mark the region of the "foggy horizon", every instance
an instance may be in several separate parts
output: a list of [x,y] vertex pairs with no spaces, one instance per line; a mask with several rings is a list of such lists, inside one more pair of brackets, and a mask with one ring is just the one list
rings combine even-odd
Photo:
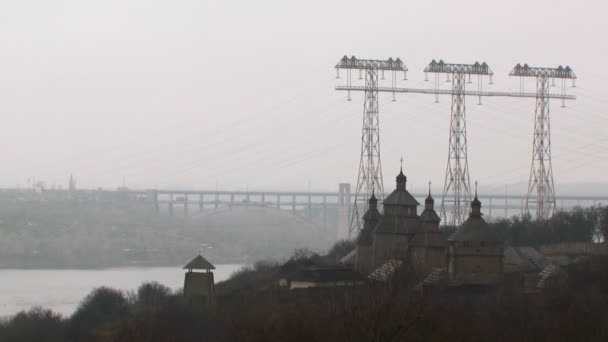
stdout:
[[[607,134],[604,128],[608,117],[600,86],[608,77],[607,71],[597,67],[608,49],[601,42],[607,30],[603,15],[608,6],[601,2],[537,1],[490,2],[486,1],[407,3],[311,2],[304,6],[275,1],[226,3],[219,1],[108,1],[92,4],[69,0],[53,2],[32,1],[1,2],[0,110],[3,116],[1,187],[26,186],[30,178],[65,187],[70,174],[76,178],[78,187],[111,189],[124,184],[135,189],[181,187],[200,189],[248,189],[333,191],[341,181],[356,184],[363,106],[362,94],[354,94],[351,102],[345,101],[346,94],[333,89],[344,80],[336,80],[334,66],[343,55],[365,58],[401,58],[409,69],[408,81],[400,81],[397,86],[431,88],[433,82],[424,82],[423,68],[433,59],[457,63],[487,62],[494,72],[494,85],[483,84],[485,90],[518,90],[518,80],[507,75],[517,63],[550,67],[570,65],[578,76],[577,87],[567,91],[578,97],[561,108],[558,100],[551,101],[553,162],[557,196],[563,183],[605,183]],[[447,153],[450,99],[444,95],[436,105],[432,95],[398,94],[396,103],[385,93],[380,100],[381,149],[385,190],[391,189],[402,156],[405,171],[414,189],[424,189],[430,179],[435,193],[442,191]],[[484,98],[482,107],[471,96],[467,100],[468,138],[470,177],[491,192],[503,192],[505,184],[527,184],[530,169],[534,99]],[[528,81],[526,91],[534,90],[533,81]]]

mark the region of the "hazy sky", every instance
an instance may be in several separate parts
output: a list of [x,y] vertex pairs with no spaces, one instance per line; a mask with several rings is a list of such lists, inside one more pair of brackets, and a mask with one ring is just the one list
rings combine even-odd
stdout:
[[[606,37],[608,33],[606,1],[487,1],[312,1],[98,0],[0,0],[0,186],[26,185],[29,177],[65,186],[70,173],[74,173],[80,187],[117,187],[124,180],[132,188],[185,186],[207,188],[256,189],[298,189],[335,190],[339,182],[355,182],[360,148],[362,94],[346,103],[344,94],[333,91],[336,84],[334,65],[345,54],[366,58],[400,57],[410,69],[409,80],[399,86],[429,87],[422,70],[433,58],[462,63],[486,61],[496,74],[494,85],[487,90],[516,90],[518,83],[507,75],[516,63],[544,66],[571,65],[579,78],[576,88],[568,91],[579,97],[562,110],[558,101],[551,102],[555,182],[604,182],[608,165],[608,98],[603,90],[608,80]],[[436,105],[433,96],[408,94],[391,103],[389,95],[381,97],[381,144],[385,182],[390,190],[402,155],[405,160],[405,170],[414,187],[422,188],[431,179],[438,191],[444,179],[451,99],[445,97]],[[486,187],[527,182],[530,166],[534,100],[489,98],[480,107],[472,97],[467,102],[470,174]],[[533,91],[532,79],[526,88]]]

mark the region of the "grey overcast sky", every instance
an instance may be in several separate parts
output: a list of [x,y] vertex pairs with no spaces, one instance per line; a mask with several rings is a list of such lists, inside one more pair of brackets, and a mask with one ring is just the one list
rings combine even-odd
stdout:
[[[334,190],[341,181],[355,183],[360,147],[362,96],[356,94],[351,102],[345,102],[345,94],[336,92],[335,63],[345,54],[366,58],[400,57],[410,69],[409,79],[400,86],[431,87],[424,79],[423,68],[433,59],[464,63],[486,61],[497,75],[492,90],[517,90],[518,83],[507,75],[516,63],[544,66],[571,65],[579,77],[576,88],[568,90],[579,97],[562,110],[558,101],[552,103],[552,129],[555,182],[605,182],[608,163],[608,100],[604,89],[608,84],[606,2],[589,0],[433,1],[319,1],[97,0],[0,0],[0,186],[26,186],[29,177],[64,186],[72,172],[81,187],[117,187],[124,180],[132,188],[167,187],[220,188]],[[445,96],[438,105],[429,95],[402,95],[393,103],[388,95],[381,98],[381,144],[385,182],[390,190],[402,155],[406,172],[414,187],[423,187],[430,178],[438,191],[443,181],[446,162],[450,100]],[[529,174],[534,100],[490,98],[478,107],[474,98],[467,101],[470,174],[482,184],[502,189],[504,184],[525,183]],[[533,91],[532,80],[526,88]]]

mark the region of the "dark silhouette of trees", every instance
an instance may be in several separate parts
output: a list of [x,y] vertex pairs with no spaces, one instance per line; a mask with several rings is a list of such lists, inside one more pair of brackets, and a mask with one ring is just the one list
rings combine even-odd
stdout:
[[501,219],[490,224],[501,233],[507,244],[517,246],[534,246],[564,242],[592,242],[595,235],[600,224],[602,215],[607,215],[608,211],[607,207],[595,207],[583,208],[577,207],[569,211],[557,211],[555,215],[547,222],[543,223],[536,223],[530,217],[524,216],[522,217],[516,216],[509,219]]
[[142,306],[156,308],[160,306],[166,302],[169,298],[171,294],[171,289],[168,287],[157,282],[149,282],[141,285],[140,286],[137,291],[137,304]]
[[11,318],[0,323],[0,341],[7,342],[34,341],[47,342],[64,341],[66,337],[66,322],[60,314],[55,313],[50,310],[37,307],[35,307],[27,311],[19,313]]
[[127,299],[122,291],[117,290],[105,287],[101,287],[94,290],[82,301],[70,320],[68,328],[68,337],[75,341],[87,341],[101,338],[110,335],[115,327],[127,316],[129,305]]

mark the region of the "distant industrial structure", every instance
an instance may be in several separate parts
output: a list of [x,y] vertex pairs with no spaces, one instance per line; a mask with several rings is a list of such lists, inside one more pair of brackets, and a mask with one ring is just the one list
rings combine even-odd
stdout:
[[[42,200],[46,201],[59,200],[91,201],[113,203],[121,203],[125,201],[142,203],[162,215],[175,215],[189,217],[212,214],[218,211],[227,211],[237,207],[263,207],[268,209],[285,211],[302,218],[318,227],[331,228],[327,232],[335,230],[339,238],[345,238],[348,234],[350,219],[356,194],[350,191],[350,183],[340,183],[337,191],[318,192],[304,191],[251,191],[180,189],[150,189],[146,190],[128,189],[122,187],[118,190],[88,189],[79,188],[72,192],[65,189],[45,189],[41,191],[37,188],[20,189],[12,188],[0,189],[0,197],[17,201]],[[487,219],[491,220],[525,214],[526,210],[526,194],[499,194],[480,194],[479,199],[483,201],[486,209]],[[608,203],[608,196],[571,196],[557,195],[556,204],[559,209],[567,210],[579,206],[589,206]],[[422,204],[429,193],[423,192],[411,192],[412,196]],[[529,210],[534,210],[537,203],[529,202]],[[452,202],[449,200],[445,210],[450,211]],[[359,195],[370,198],[372,194],[363,193]],[[433,193],[433,197],[439,198],[442,193]]]
[[[426,82],[430,73],[435,74],[434,89],[401,88],[397,86],[397,72],[403,72],[405,81],[407,69],[401,59],[375,60],[360,59],[344,56],[335,67],[339,79],[341,70],[346,70],[346,85],[336,86],[336,90],[346,91],[349,102],[353,91],[364,91],[364,107],[361,154],[357,184],[349,229],[350,234],[357,233],[361,230],[360,214],[367,209],[366,198],[360,195],[364,192],[373,193],[380,199],[384,198],[383,187],[377,182],[383,178],[381,172],[379,115],[378,94],[381,92],[392,93],[394,102],[396,93],[434,94],[437,103],[440,95],[451,95],[452,99],[447,163],[441,207],[441,217],[444,224],[456,226],[462,224],[466,218],[467,206],[471,199],[467,146],[465,99],[467,95],[477,97],[479,105],[484,96],[503,97],[536,98],[537,103],[536,107],[532,167],[526,199],[525,213],[530,213],[530,206],[535,202],[536,220],[545,221],[555,210],[556,206],[551,163],[549,106],[549,99],[562,99],[562,106],[565,100],[572,100],[576,97],[566,94],[565,79],[577,79],[570,67],[546,68],[534,68],[519,65],[511,72],[511,76],[521,76],[520,92],[490,91],[483,91],[483,78],[488,77],[491,85],[493,73],[486,63],[454,64],[434,60],[424,69]],[[537,89],[535,93],[524,93],[523,77],[537,77]],[[561,90],[559,94],[549,93],[548,82],[557,78],[562,80]],[[439,89],[439,74],[446,74],[446,82],[452,82],[451,90]],[[381,88],[378,79],[379,72],[383,80],[387,71],[391,74],[391,86]],[[352,71],[359,71],[359,79],[365,74],[365,85],[353,85]],[[472,76],[476,76],[477,90],[466,90],[466,83],[472,83]]]

